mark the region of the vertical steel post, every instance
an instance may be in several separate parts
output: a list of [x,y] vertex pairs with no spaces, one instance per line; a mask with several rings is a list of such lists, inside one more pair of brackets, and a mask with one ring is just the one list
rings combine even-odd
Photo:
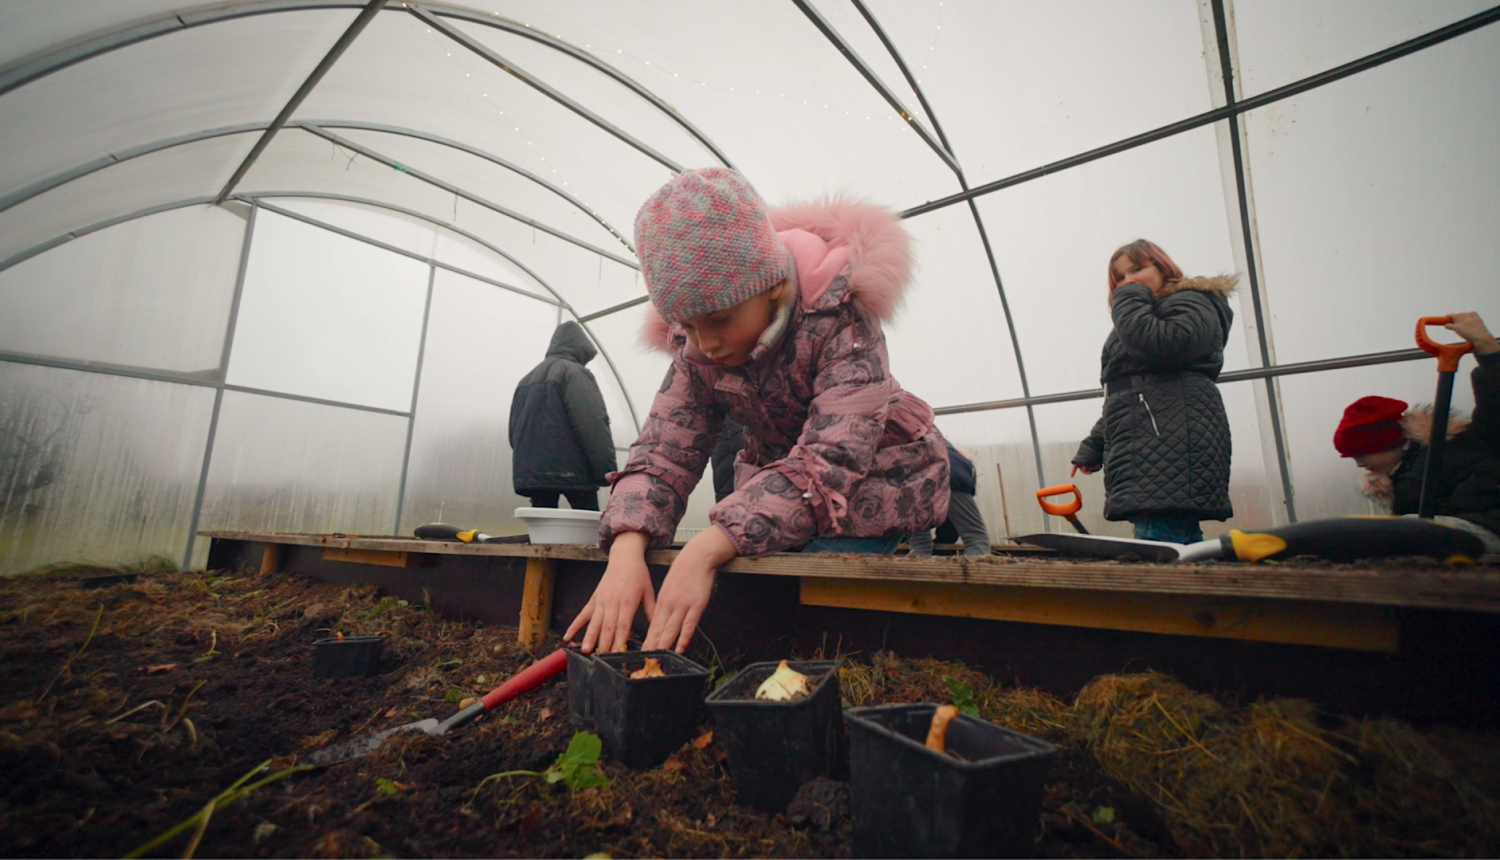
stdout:
[[[1261,366],[1271,367],[1270,347],[1258,276],[1255,234],[1251,220],[1241,141],[1243,112],[1230,115],[1230,140],[1242,237],[1246,258],[1247,276],[1254,312]],[[1287,517],[1292,523],[1297,521],[1292,483],[1283,429],[1278,384],[1272,376],[1264,380]],[[1227,17],[1224,0],[1211,0],[1226,107],[1233,109],[1237,102],[1234,84],[1234,68],[1230,48]]]
[[[969,199],[968,204],[982,243],[998,293],[1012,346],[1024,398],[1031,398],[1025,366],[1008,300],[982,217],[973,199]],[[952,156],[951,147],[932,108],[926,99],[925,94],[894,44],[889,38],[873,14],[861,0],[852,0],[853,4],[892,57],[931,121],[942,147]],[[1028,403],[1026,407],[1039,487],[1047,486],[1033,405]],[[957,167],[956,175],[962,189],[966,192],[970,189],[962,169]],[[1043,529],[1050,532],[1051,524],[1048,517],[1043,517]],[[957,165],[956,155],[952,164]]]
[[227,374],[253,239],[254,228],[259,207],[252,203],[242,240],[242,250],[222,347],[214,401],[190,523],[181,569],[187,570],[191,565],[214,448],[218,423],[227,380]]
[[411,404],[408,415],[408,424],[392,535],[401,535],[400,526],[408,477],[409,463],[421,381],[434,287],[436,266],[429,262],[429,276],[412,392]]

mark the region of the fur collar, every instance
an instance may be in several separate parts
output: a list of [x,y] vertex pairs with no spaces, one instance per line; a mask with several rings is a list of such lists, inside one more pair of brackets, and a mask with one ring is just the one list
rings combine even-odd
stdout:
[[[833,196],[819,200],[792,204],[770,210],[770,220],[793,257],[799,296],[806,311],[825,310],[821,305],[850,300],[861,314],[882,322],[889,321],[898,311],[912,276],[913,262],[912,242],[897,213],[881,206],[840,196]],[[668,353],[675,352],[675,327],[668,325],[648,302],[641,337],[644,344]],[[828,288],[840,273],[847,270],[848,293],[829,294]]]
[[[1403,435],[1407,443],[1430,444],[1432,433],[1432,405],[1420,404],[1407,408],[1400,422]],[[1392,474],[1375,474],[1366,472],[1360,476],[1360,491],[1366,497],[1388,508],[1392,506],[1394,499]],[[1471,419],[1464,414],[1450,414],[1446,436],[1450,440],[1470,427]],[[1396,469],[1407,468],[1404,460]]]
[[1196,291],[1228,297],[1235,291],[1238,279],[1235,275],[1222,275],[1210,277],[1186,277],[1171,281],[1165,284],[1159,294],[1158,298],[1182,291]]

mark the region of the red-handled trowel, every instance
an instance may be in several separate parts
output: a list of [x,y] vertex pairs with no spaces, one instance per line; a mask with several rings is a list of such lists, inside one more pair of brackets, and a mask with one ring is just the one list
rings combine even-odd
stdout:
[[375,750],[391,735],[409,731],[419,731],[431,735],[442,735],[451,729],[469,722],[505,702],[534,689],[566,669],[567,657],[564,649],[559,649],[530,666],[485,695],[478,701],[441,721],[431,718],[387,729],[374,734],[327,746],[310,754],[304,761],[313,765],[328,765],[363,756]]

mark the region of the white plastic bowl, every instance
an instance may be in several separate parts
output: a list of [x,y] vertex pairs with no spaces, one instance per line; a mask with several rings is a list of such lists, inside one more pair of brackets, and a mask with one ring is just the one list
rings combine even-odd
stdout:
[[523,507],[515,509],[514,515],[527,525],[530,542],[534,544],[560,544],[591,545],[597,542],[601,512],[566,509]]

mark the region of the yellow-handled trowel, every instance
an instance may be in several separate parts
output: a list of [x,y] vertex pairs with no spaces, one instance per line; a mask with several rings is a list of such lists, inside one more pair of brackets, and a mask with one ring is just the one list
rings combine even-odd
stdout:
[[1201,562],[1215,560],[1256,562],[1305,555],[1337,561],[1408,556],[1428,556],[1449,564],[1473,564],[1484,552],[1482,541],[1474,534],[1433,521],[1406,517],[1344,517],[1309,521],[1257,531],[1233,530],[1220,537],[1191,544],[1179,544],[1082,534],[1034,534],[1015,537],[1015,541],[1051,548],[1072,555],[1112,559],[1133,555],[1147,562]]

